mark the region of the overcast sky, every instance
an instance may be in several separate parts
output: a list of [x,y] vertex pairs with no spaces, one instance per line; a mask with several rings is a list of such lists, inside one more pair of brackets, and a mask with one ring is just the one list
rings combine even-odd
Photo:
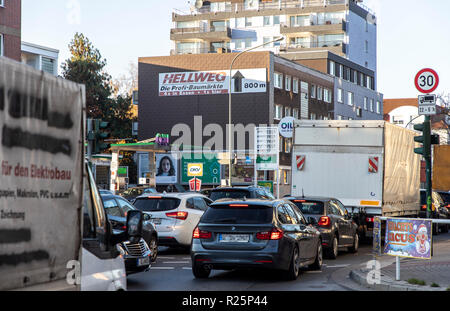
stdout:
[[[60,50],[60,64],[69,57],[68,45],[76,31],[84,33],[107,60],[107,71],[115,78],[126,73],[130,62],[137,63],[138,57],[170,55],[170,28],[172,28],[171,15],[174,8],[188,10],[187,0],[132,0],[128,1],[90,0],[22,0],[22,40]],[[448,16],[450,9],[450,0],[365,0],[364,4],[376,12],[378,23],[378,91],[384,94],[385,98],[416,97],[419,93],[415,89],[413,81],[415,75],[421,68],[430,67],[436,70],[440,76],[440,85],[436,93],[450,93],[450,20]]]

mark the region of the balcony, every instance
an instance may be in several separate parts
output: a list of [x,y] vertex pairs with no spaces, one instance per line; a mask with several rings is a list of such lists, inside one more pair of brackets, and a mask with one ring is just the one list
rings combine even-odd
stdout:
[[[346,52],[347,45],[341,41],[326,41],[322,42],[307,42],[295,44],[291,44],[285,45],[280,46],[280,54],[286,53],[295,55],[297,53],[311,52],[318,51],[325,51],[323,50],[329,51],[341,56],[345,56]],[[291,58],[284,55],[282,57]]]
[[316,11],[318,7],[324,8],[325,11],[329,12],[346,10],[348,5],[348,0],[298,0],[294,1],[290,0],[282,0],[281,3],[265,2],[258,2],[254,5],[250,6],[243,3],[234,3],[221,8],[220,10],[210,5],[205,5],[198,9],[194,7],[190,8],[189,12],[175,9],[175,12],[172,13],[172,21],[189,21],[193,20],[218,18],[225,19],[233,17],[238,13],[246,13],[241,16],[260,16],[269,15],[292,14],[297,14],[300,8],[305,13]]
[[203,47],[199,48],[185,48],[172,50],[170,51],[170,55],[174,55],[191,54],[198,54],[217,53],[231,53],[231,50],[227,48],[215,48],[217,49]]
[[201,39],[207,41],[227,40],[231,39],[231,28],[224,26],[210,26],[208,27],[204,27],[182,28],[175,28],[171,29],[170,39],[174,41],[179,41],[193,39]]
[[325,34],[331,32],[338,32],[346,30],[346,22],[342,19],[330,19],[319,23],[319,22],[311,20],[307,21],[304,25],[298,25],[280,24],[280,33],[284,35],[293,34],[297,34],[307,32],[312,32],[316,34]]

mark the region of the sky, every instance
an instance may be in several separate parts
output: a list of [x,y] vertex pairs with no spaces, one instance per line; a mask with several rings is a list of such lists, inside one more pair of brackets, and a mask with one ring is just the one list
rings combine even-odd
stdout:
[[[115,79],[128,73],[129,63],[138,63],[138,57],[165,56],[171,54],[170,31],[172,27],[171,15],[174,9],[189,11],[188,0],[133,0],[127,1],[93,0],[22,0],[22,41],[58,49],[60,53],[59,64],[69,58],[68,45],[76,32],[81,32],[89,39],[107,61],[106,71]],[[378,64],[377,68],[378,82],[378,91],[384,94],[384,98],[404,98],[417,97],[420,93],[415,89],[414,78],[417,72],[424,68],[434,68],[440,76],[440,84],[435,93],[450,94],[450,20],[448,16],[450,9],[450,0],[364,0],[364,4],[376,13],[378,28]]]

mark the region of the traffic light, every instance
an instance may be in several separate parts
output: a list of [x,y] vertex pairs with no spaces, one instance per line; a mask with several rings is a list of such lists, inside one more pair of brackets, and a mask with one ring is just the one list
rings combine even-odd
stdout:
[[109,123],[96,119],[98,120],[94,120],[94,129],[93,133],[94,139],[94,152],[98,154],[102,152],[103,150],[107,149],[111,146],[103,141],[110,136],[110,132],[108,130]]
[[431,134],[430,121],[426,121],[423,123],[414,125],[414,129],[418,131],[422,132],[422,136],[418,136],[414,137],[414,141],[417,142],[422,143],[422,147],[413,149],[415,150],[413,151],[417,154],[423,155],[426,159],[427,158],[431,156]]

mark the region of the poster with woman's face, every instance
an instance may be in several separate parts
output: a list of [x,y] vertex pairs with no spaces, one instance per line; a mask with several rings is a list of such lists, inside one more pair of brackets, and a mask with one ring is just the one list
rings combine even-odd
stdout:
[[156,184],[173,184],[177,183],[177,177],[178,173],[177,160],[175,155],[169,154],[156,154]]

